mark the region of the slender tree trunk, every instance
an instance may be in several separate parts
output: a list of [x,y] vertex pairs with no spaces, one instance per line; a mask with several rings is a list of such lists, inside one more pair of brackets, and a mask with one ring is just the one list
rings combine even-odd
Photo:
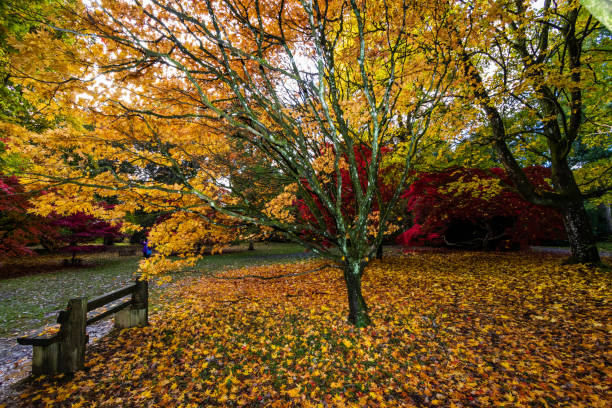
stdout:
[[602,203],[598,205],[598,209],[601,215],[601,216],[604,220],[605,235],[612,235],[612,213],[610,204]]
[[353,262],[347,263],[344,272],[344,276],[347,287],[349,307],[349,314],[348,321],[358,327],[365,327],[371,324],[371,320],[368,314],[367,306],[362,294],[361,287],[361,279],[364,266],[360,262]]
[[378,246],[376,254],[376,259],[381,260],[383,260],[383,247],[381,242],[381,245]]
[[600,263],[600,259],[595,237],[592,231],[584,205],[581,199],[570,201],[562,210],[563,218],[571,249],[571,262],[585,263],[590,264],[596,264]]
[[251,240],[251,242],[249,242],[248,250],[250,251],[254,250],[254,244]]

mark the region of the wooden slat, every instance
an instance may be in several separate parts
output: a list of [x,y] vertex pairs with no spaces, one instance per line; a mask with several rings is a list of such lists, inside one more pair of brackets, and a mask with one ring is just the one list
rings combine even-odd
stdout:
[[88,312],[96,309],[104,305],[113,301],[121,298],[134,292],[137,286],[135,284],[124,288],[119,289],[114,291],[100,296],[89,301],[87,305],[87,310]]
[[87,325],[91,324],[119,311],[132,304],[132,300],[131,299],[111,308],[90,318],[87,319]]
[[57,332],[50,336],[30,337],[22,337],[17,339],[18,344],[25,345],[41,346],[45,346],[61,341],[61,336],[59,332]]

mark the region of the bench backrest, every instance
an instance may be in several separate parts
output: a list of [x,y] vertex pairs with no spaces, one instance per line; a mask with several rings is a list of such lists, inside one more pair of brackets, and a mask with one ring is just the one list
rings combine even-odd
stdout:
[[[52,374],[56,372],[70,373],[84,368],[85,349],[88,338],[85,327],[110,315],[115,313],[115,327],[122,328],[137,326],[144,326],[148,324],[148,281],[138,280],[134,284],[97,297],[88,301],[83,297],[69,300],[67,309],[59,312],[57,321],[60,325],[59,333],[46,337],[30,337],[18,338],[19,344],[34,345],[33,368],[33,374]],[[99,313],[94,313],[88,317],[88,312],[93,312],[131,294],[129,299],[113,305]]]

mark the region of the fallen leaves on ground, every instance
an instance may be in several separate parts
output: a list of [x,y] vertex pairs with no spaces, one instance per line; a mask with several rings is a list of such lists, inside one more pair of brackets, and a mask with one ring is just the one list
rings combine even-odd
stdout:
[[[153,316],[151,327],[127,329],[103,341],[87,354],[87,368],[70,379],[37,379],[28,386],[21,397],[24,406],[109,407],[187,406],[336,406],[557,407],[605,407],[611,402],[610,378],[611,282],[609,272],[593,270],[581,265],[561,266],[559,258],[538,254],[456,253],[393,254],[383,262],[373,262],[365,272],[363,288],[375,326],[359,330],[347,324],[346,293],[341,271],[330,268],[303,276],[264,281],[259,279],[229,280],[202,278],[172,294],[163,310]],[[222,276],[260,275],[271,276],[314,269],[324,263],[312,260],[298,263],[254,267],[230,271]]]

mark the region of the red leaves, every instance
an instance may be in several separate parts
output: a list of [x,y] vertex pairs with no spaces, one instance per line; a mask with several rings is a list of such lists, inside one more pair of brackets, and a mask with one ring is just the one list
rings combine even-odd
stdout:
[[67,246],[61,249],[66,252],[94,252],[96,249],[92,246],[82,245],[78,245],[96,240],[98,238],[108,238],[115,239],[121,237],[120,229],[120,225],[112,225],[91,215],[82,212],[74,214],[56,218],[51,221],[51,225],[61,230],[60,240],[64,242]]
[[[490,249],[496,248],[500,249],[537,243],[543,240],[564,239],[564,231],[561,217],[555,209],[539,206],[529,203],[513,190],[511,180],[502,169],[494,168],[486,170],[461,168],[455,168],[439,173],[422,173],[404,194],[403,198],[407,199],[407,211],[413,213],[415,225],[398,237],[398,242],[404,245],[439,245],[444,243],[443,239],[459,244],[473,242],[475,246],[488,244]],[[543,190],[551,189],[545,179],[550,176],[550,169],[539,166],[524,169],[533,184]]]
[[[346,220],[352,220],[356,215],[357,201],[354,184],[357,183],[364,192],[368,187],[367,168],[371,161],[372,153],[370,147],[363,145],[358,145],[354,147],[354,154],[356,163],[357,181],[352,179],[348,166],[340,166],[341,198],[342,213]],[[311,199],[315,202],[316,210],[324,220],[326,230],[332,235],[336,234],[336,222],[333,217],[315,194],[311,191]],[[309,208],[305,199],[298,199],[295,204],[302,222],[308,223],[314,226],[317,222],[316,218],[313,214],[314,208]],[[328,182],[321,181],[332,200],[335,201],[336,197],[336,191],[338,184],[338,178],[334,172],[318,177],[322,180],[325,176],[329,178]],[[383,203],[389,202],[393,194],[393,187],[384,182],[381,174],[378,175],[377,185],[380,191],[380,198]],[[374,199],[371,210],[373,212],[378,211],[378,202]],[[307,189],[311,190],[308,186],[307,182],[303,181]],[[329,145],[327,154],[333,150]],[[341,159],[348,162],[346,155]],[[381,154],[388,153],[385,148]],[[316,239],[324,240],[323,236]],[[322,157],[326,152],[321,153]]]
[[30,206],[28,202],[29,195],[25,193],[24,189],[16,177],[0,175],[0,258],[27,255],[33,253],[27,246],[37,244],[42,238],[49,238],[54,236],[54,229],[48,223],[46,219],[27,213]]

